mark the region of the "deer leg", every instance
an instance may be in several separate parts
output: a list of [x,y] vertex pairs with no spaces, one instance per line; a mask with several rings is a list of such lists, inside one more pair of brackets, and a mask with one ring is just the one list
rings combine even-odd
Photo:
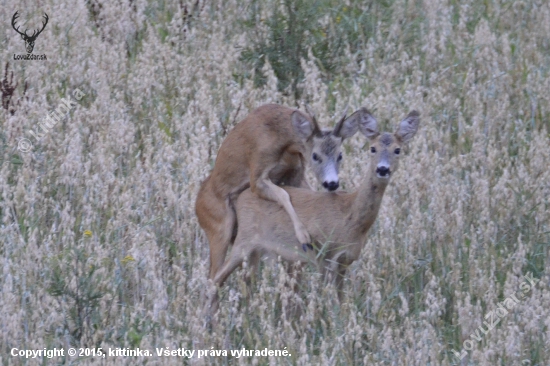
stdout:
[[217,197],[207,188],[202,187],[197,197],[196,212],[200,224],[207,236],[209,242],[210,256],[210,263],[209,278],[213,279],[215,275],[223,264],[229,247],[231,245],[231,241],[236,222],[236,215],[229,198],[221,199]]
[[223,265],[215,276],[213,280],[215,287],[216,287],[210,297],[210,302],[209,306],[211,316],[217,312],[219,306],[218,295],[218,288],[222,286],[229,276],[237,267],[241,265],[245,258],[247,258],[250,254],[250,250],[246,249],[246,250],[241,249],[236,246],[231,253],[229,257]]
[[247,290],[250,295],[251,291],[251,287],[252,283],[256,278],[260,257],[259,253],[255,252],[252,252],[249,257],[249,270],[247,275],[246,273],[246,277],[245,279],[247,287]]
[[276,202],[289,214],[293,224],[295,233],[297,238],[304,248],[311,242],[311,238],[305,227],[298,217],[290,201],[290,197],[286,191],[280,187],[276,185],[269,179],[268,174],[270,169],[264,169],[263,171],[257,179],[251,180],[251,190],[259,196],[264,199]]
[[343,263],[338,262],[338,258],[334,258],[330,261],[324,260],[320,269],[322,274],[323,280],[326,283],[330,282],[334,284],[336,288],[339,301],[341,303],[343,299],[343,283],[347,269],[347,265]]
[[231,245],[231,241],[235,225],[236,225],[236,215],[232,207],[226,202],[223,212],[219,212],[220,216],[224,215],[221,221],[220,225],[217,229],[212,241],[210,243],[210,265],[209,278],[214,278],[214,277],[223,264],[229,247]]
[[251,252],[249,249],[234,248],[231,253],[229,257],[217,274],[216,274],[214,278],[214,282],[218,287],[222,286],[231,273],[239,266],[240,266],[245,259],[250,256]]
[[335,274],[335,285],[337,289],[338,297],[340,303],[342,303],[343,299],[344,291],[343,293],[343,288],[345,276],[348,267],[342,264],[339,264],[337,270]]

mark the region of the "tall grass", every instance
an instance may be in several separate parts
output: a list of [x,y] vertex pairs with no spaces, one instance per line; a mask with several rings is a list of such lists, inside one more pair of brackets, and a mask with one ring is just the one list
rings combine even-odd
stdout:
[[[26,360],[10,356],[11,348],[96,347],[227,349],[288,349],[288,358],[216,357],[190,360],[194,364],[249,364],[534,365],[550,364],[550,295],[549,286],[550,206],[549,134],[550,124],[550,4],[545,1],[479,1],[431,0],[256,2],[230,1],[57,1],[2,1],[0,35],[2,49],[0,139],[0,362],[6,365],[25,364]],[[307,270],[299,293],[291,292],[283,262],[264,265],[249,297],[242,275],[233,275],[223,290],[219,326],[211,332],[204,329],[202,294],[207,285],[208,245],[194,215],[194,202],[201,180],[208,175],[225,134],[252,109],[268,101],[294,106],[307,101],[326,127],[349,104],[353,110],[366,105],[388,131],[412,108],[421,111],[421,129],[402,159],[401,166],[387,190],[380,213],[360,259],[354,263],[345,282],[345,300],[338,304],[333,287],[324,285],[315,271]],[[454,355],[499,302],[518,291],[527,272],[542,280],[460,361]],[[24,43],[8,22],[17,9],[30,30],[46,11],[51,20],[36,42],[34,54],[47,54],[48,61],[13,61],[13,54],[24,54]],[[341,180],[349,191],[359,186],[368,161],[364,138],[356,136],[346,144]],[[27,133],[77,87],[86,94],[68,116],[37,142]],[[105,358],[104,364],[182,364],[183,358]],[[284,311],[287,304],[301,304],[306,310],[297,318]],[[31,153],[21,153],[16,146],[23,136],[34,144]],[[76,359],[30,360],[29,364],[75,362]]]

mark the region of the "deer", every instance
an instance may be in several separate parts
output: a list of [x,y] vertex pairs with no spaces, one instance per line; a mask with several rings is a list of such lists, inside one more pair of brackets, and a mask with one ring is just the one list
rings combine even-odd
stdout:
[[358,131],[357,123],[359,114],[355,113],[348,118],[345,111],[333,130],[321,130],[314,114],[308,116],[300,111],[276,104],[267,104],[257,108],[231,130],[221,145],[211,174],[202,183],[196,199],[195,210],[199,224],[205,232],[209,243],[210,255],[210,265],[209,278],[212,279],[224,262],[227,251],[234,239],[237,231],[237,221],[233,203],[242,191],[249,188],[251,194],[273,203],[282,208],[292,225],[291,233],[305,250],[312,249],[310,236],[305,227],[296,214],[290,196],[281,186],[301,187],[311,189],[305,178],[305,170],[306,164],[310,165],[318,181],[329,191],[335,191],[339,186],[338,170],[342,158],[341,143]]
[[34,30],[32,35],[29,36],[26,29],[24,33],[19,31],[19,27],[16,27],[16,22],[19,15],[17,10],[12,19],[12,26],[15,31],[20,34],[22,38],[25,42],[26,48],[27,53],[31,54],[34,48],[34,44],[37,38],[45,28],[48,22],[49,18],[47,14],[48,13],[44,13],[45,20],[40,30]]
[[[314,250],[305,252],[291,231],[292,223],[288,216],[273,202],[260,198],[250,190],[243,191],[234,203],[239,225],[233,248],[224,264],[215,275],[213,281],[217,288],[221,287],[232,272],[246,260],[255,266],[253,262],[266,257],[276,258],[280,256],[282,260],[299,265],[310,263],[316,266],[326,280],[330,277],[336,286],[340,303],[343,299],[343,280],[349,265],[357,260],[367,240],[367,234],[377,217],[384,194],[392,176],[397,171],[402,146],[410,141],[417,132],[420,120],[418,112],[413,110],[400,122],[395,133],[379,132],[376,120],[366,108],[361,109],[358,127],[362,134],[368,138],[370,145],[370,161],[359,189],[353,192],[319,192],[297,187],[284,187],[298,216],[314,239]],[[209,307],[215,311],[218,306],[217,294],[211,297]]]

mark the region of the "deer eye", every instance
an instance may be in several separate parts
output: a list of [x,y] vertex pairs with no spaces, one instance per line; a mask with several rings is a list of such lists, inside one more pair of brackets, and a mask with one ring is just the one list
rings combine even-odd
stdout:
[[400,148],[396,148],[394,152],[395,152],[395,154],[399,155],[401,150]]
[[376,153],[376,148],[375,147],[371,147],[370,151],[373,153]]
[[342,159],[342,153],[339,153],[337,160],[337,161],[341,161]]
[[313,160],[317,162],[321,162],[321,158],[315,153],[313,153],[312,158]]

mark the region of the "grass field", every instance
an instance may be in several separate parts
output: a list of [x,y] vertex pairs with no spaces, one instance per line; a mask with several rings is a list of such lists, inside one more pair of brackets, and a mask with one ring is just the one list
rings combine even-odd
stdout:
[[[71,364],[132,365],[138,364],[371,365],[550,365],[550,143],[550,2],[541,0],[402,0],[156,1],[146,0],[28,1],[2,0],[0,8],[1,79],[0,140],[0,364],[5,365]],[[208,244],[194,214],[194,202],[201,181],[209,174],[224,136],[253,109],[269,101],[295,107],[308,102],[323,126],[329,127],[348,104],[353,111],[365,105],[376,116],[383,130],[391,130],[412,108],[421,112],[421,128],[402,158],[399,172],[393,177],[362,255],[351,267],[345,282],[345,301],[338,303],[334,287],[324,285],[315,270],[306,270],[299,294],[289,291],[289,279],[281,262],[264,266],[248,297],[242,275],[233,275],[222,290],[219,326],[211,332],[204,329],[202,297],[208,282]],[[27,359],[10,355],[13,349],[146,348],[153,357],[64,357]],[[358,134],[346,143],[341,175],[344,190],[353,190],[360,184],[369,159],[364,137]],[[287,357],[230,356],[158,357],[156,348],[207,350],[287,350]],[[47,55],[47,60],[14,60],[14,54],[25,54],[25,43],[11,26],[12,15],[19,9],[21,30],[39,28],[45,11],[50,21],[36,40],[33,53]],[[64,114],[58,123],[44,130],[44,119],[55,109]],[[286,304],[300,304],[305,310],[298,319],[285,311]],[[525,296],[511,302],[506,300],[520,291]],[[527,290],[525,275],[535,281]],[[488,331],[493,316],[499,323]]]

